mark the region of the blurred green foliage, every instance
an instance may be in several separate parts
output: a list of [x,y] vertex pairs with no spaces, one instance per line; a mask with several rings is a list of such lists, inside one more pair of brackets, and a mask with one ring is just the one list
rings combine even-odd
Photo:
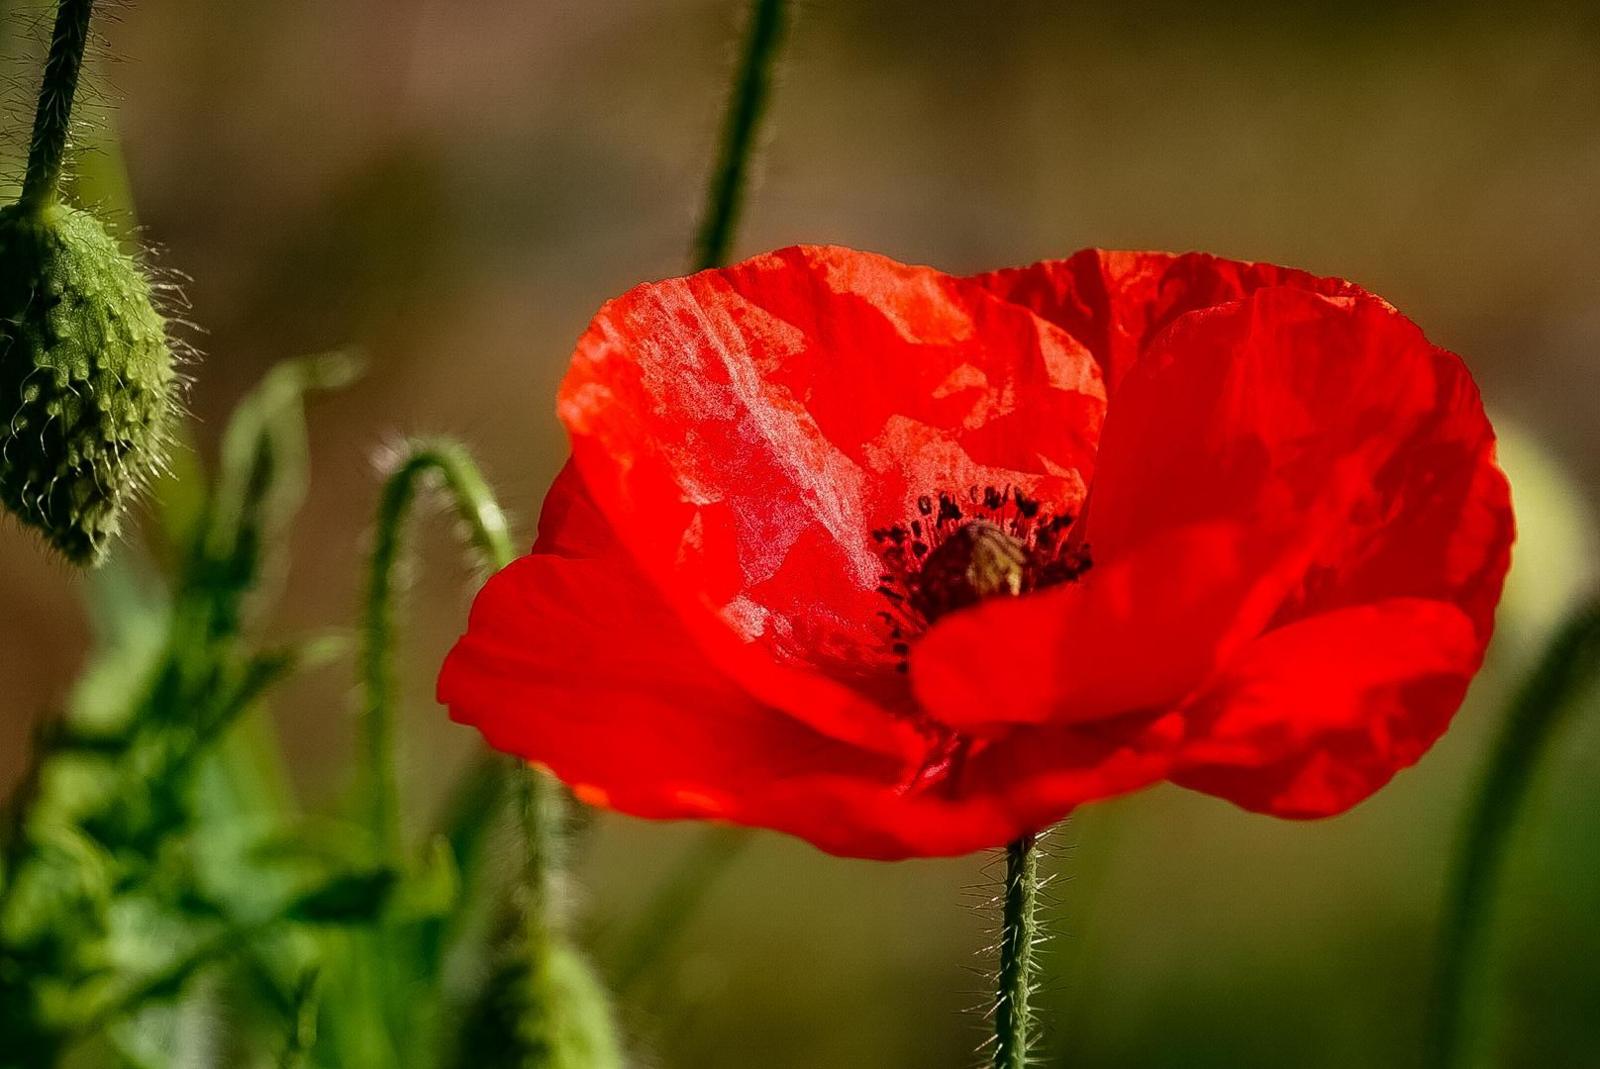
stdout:
[[[242,778],[221,774],[225,739],[273,685],[305,664],[326,657],[327,644],[313,641],[262,649],[244,633],[250,599],[262,580],[270,548],[298,506],[305,460],[299,401],[308,389],[339,385],[351,376],[348,360],[326,358],[283,366],[241,408],[230,429],[221,472],[209,488],[193,473],[168,477],[158,487],[170,580],[123,553],[95,580],[102,649],[59,717],[47,721],[33,750],[32,765],[11,807],[0,893],[0,981],[8,1042],[0,1056],[20,1066],[50,1065],[73,1040],[138,1015],[148,1003],[174,997],[192,973],[222,954],[253,955],[262,990],[290,1012],[304,966],[292,954],[271,956],[262,942],[274,925],[332,892],[342,874],[297,852],[275,865],[260,851],[289,827],[245,827],[273,815],[273,807],[245,795]],[[138,1065],[139,1033],[114,1029]]]
[[[268,724],[254,714],[278,684],[342,651],[333,637],[264,646],[252,634],[285,532],[304,498],[307,459],[302,407],[307,393],[344,386],[356,372],[350,358],[334,355],[280,364],[238,408],[224,438],[218,473],[208,481],[197,468],[177,472],[157,486],[160,537],[151,561],[125,548],[93,580],[100,649],[60,715],[44,722],[28,773],[9,807],[0,879],[0,1065],[31,1069],[58,1064],[207,1065],[436,1066],[483,1064],[601,1067],[620,1064],[604,995],[580,953],[554,932],[551,953],[529,946],[513,866],[495,866],[485,843],[504,813],[509,764],[473,771],[440,831],[415,848],[378,832],[357,813],[349,819],[308,814],[295,801]],[[491,498],[472,499],[471,516],[496,516]],[[454,476],[476,478],[469,459],[456,452]],[[401,555],[394,532],[386,568]]]

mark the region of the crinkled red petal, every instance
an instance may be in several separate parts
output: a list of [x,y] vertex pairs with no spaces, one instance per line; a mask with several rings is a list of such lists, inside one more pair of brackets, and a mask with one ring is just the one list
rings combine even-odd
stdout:
[[1285,817],[1306,818],[1337,814],[1360,802],[1419,759],[1447,727],[1482,659],[1482,643],[1469,616],[1457,606],[1434,600],[1398,597],[1317,614],[1270,631],[1244,650],[1183,712],[1187,736],[1172,780],[1182,785],[1223,797],[1246,808]]
[[1266,287],[1289,287],[1332,296],[1365,293],[1351,282],[1266,263],[1229,260],[1204,253],[1135,252],[1086,249],[1066,258],[979,274],[971,279],[1009,301],[1023,305],[1087,345],[1102,369],[1108,389],[1114,390],[1158,333],[1182,314],[1235,301]]
[[1084,348],[1057,328],[973,284],[869,254],[834,248],[795,248],[761,256],[730,268],[639,287],[604,307],[580,342],[558,402],[583,479],[644,573],[658,586],[710,657],[762,701],[788,709],[826,734],[888,753],[905,752],[905,723],[839,719],[814,696],[819,682],[846,687],[908,719],[917,713],[880,614],[889,606],[878,589],[884,566],[872,530],[916,519],[918,497],[979,487],[1013,488],[1068,512],[1081,506],[1105,403],[1098,368]]
[[438,696],[456,719],[477,727],[493,747],[549,767],[585,801],[645,817],[709,818],[783,830],[837,854],[877,858],[955,855],[1001,843],[1053,821],[1078,802],[1141,787],[1159,778],[1170,764],[1171,731],[1142,724],[1113,732],[1048,730],[980,748],[957,774],[920,780],[920,762],[900,762],[817,731],[791,715],[756,700],[711,661],[613,536],[569,468],[551,491],[535,551],[493,577],[476,599],[467,632],[452,650],[439,677]]
[[[989,602],[937,624],[912,658],[916,692],[940,720],[992,735],[1011,723],[1072,723],[1190,705],[1185,696],[1205,692],[1207,715],[1186,712],[1185,782],[1243,801],[1274,791],[1285,769],[1301,769],[1354,753],[1347,739],[1323,732],[1289,685],[1297,673],[1316,689],[1315,653],[1283,641],[1280,632],[1321,634],[1322,618],[1365,620],[1376,605],[1425,604],[1405,617],[1420,632],[1411,643],[1385,649],[1376,637],[1368,653],[1389,684],[1413,653],[1417,700],[1397,703],[1376,688],[1347,691],[1344,732],[1370,696],[1371,744],[1349,776],[1370,791],[1417,757],[1448,721],[1487,643],[1513,536],[1507,486],[1493,459],[1493,436],[1470,378],[1458,358],[1429,344],[1416,327],[1382,301],[1358,296],[1326,297],[1306,288],[1278,287],[1179,317],[1152,340],[1111,401],[1084,526],[1095,565],[1077,584],[1028,598]],[[1201,761],[1209,726],[1233,723],[1224,709],[1235,673],[1267,678],[1275,651],[1295,659],[1278,679],[1273,709],[1253,690],[1253,722],[1281,727],[1252,733],[1215,769]],[[1353,635],[1327,652],[1328,671],[1363,680],[1362,644]],[[1447,672],[1424,653],[1432,641],[1458,654]],[[1329,790],[1320,797],[1352,804],[1367,792]],[[1302,801],[1287,803],[1284,812],[1330,812]]]

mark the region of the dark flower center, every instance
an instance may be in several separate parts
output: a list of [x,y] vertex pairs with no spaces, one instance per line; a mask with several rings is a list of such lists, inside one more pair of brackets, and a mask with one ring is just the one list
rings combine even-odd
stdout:
[[891,606],[880,614],[889,629],[892,652],[900,658],[899,669],[904,672],[910,641],[940,617],[990,597],[1014,596],[1077,579],[1090,565],[1088,547],[1068,538],[1075,516],[1051,508],[1013,489],[971,488],[964,502],[947,493],[918,499],[916,519],[872,532],[885,568],[878,590]]
[[[888,632],[890,650],[898,672],[907,673],[912,642],[942,616],[972,606],[987,598],[1018,596],[1077,579],[1091,564],[1087,546],[1070,537],[1075,517],[1014,490],[988,487],[970,489],[961,501],[947,493],[919,498],[915,519],[871,532],[885,567],[877,590],[889,604],[880,614]],[[929,738],[926,758],[904,781],[904,791],[954,788],[975,742],[971,738],[932,721],[921,720]]]
[[1029,570],[1029,550],[1024,544],[987,520],[974,520],[958,528],[925,558],[920,569],[912,576],[910,604],[930,622],[951,611],[973,605],[985,597],[1022,594]]

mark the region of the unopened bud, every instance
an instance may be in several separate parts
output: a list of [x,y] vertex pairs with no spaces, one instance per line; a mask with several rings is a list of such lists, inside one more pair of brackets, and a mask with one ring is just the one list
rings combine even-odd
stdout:
[[41,530],[52,545],[75,563],[94,563],[117,532],[122,507],[162,464],[176,392],[176,375],[164,319],[154,306],[151,282],[93,215],[56,202],[39,205],[16,204],[0,209],[0,501],[25,522]]

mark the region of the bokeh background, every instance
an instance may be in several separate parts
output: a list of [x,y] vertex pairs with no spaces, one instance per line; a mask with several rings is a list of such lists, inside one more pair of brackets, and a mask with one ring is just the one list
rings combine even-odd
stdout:
[[[1208,250],[1349,277],[1388,297],[1472,366],[1503,435],[1523,532],[1492,658],[1454,730],[1420,766],[1351,815],[1311,825],[1280,823],[1167,787],[1079,813],[1054,835],[1045,1064],[1086,1067],[1383,1067],[1415,1064],[1446,860],[1505,696],[1567,605],[1594,587],[1600,444],[1600,7],[1587,3],[1057,4],[1036,0],[809,0],[792,35],[737,249],[836,241],[959,272],[1062,255],[1083,246]],[[192,370],[195,449],[209,457],[224,414],[270,363],[349,344],[367,354],[367,378],[312,408],[313,481],[271,631],[350,627],[377,484],[372,457],[402,432],[450,432],[475,448],[525,535],[564,449],[550,400],[572,343],[600,302],[641,280],[682,272],[712,154],[741,6],[736,0],[279,0],[138,0],[108,29],[112,58],[97,65],[117,134],[142,236],[184,273],[206,359]],[[754,834],[655,974],[628,992],[624,1012],[638,1064],[674,1067],[969,1066],[980,1040],[992,859],[884,864],[840,861],[771,834]],[[1577,1069],[1600,1067],[1600,711],[1589,706],[1556,741],[1514,839],[1480,1023],[1492,1064]],[[91,639],[81,581],[8,522],[0,525],[0,785],[16,777],[32,720],[64,695]],[[470,590],[447,532],[430,530],[408,615],[404,783],[419,822],[478,743],[431,702],[433,670],[464,620]],[[582,916],[605,967],[632,917],[700,829],[599,817],[582,843]],[[352,733],[351,668],[341,662],[288,689],[273,710],[306,797],[331,806],[345,786]],[[6,51],[27,56],[31,3],[0,0]]]

